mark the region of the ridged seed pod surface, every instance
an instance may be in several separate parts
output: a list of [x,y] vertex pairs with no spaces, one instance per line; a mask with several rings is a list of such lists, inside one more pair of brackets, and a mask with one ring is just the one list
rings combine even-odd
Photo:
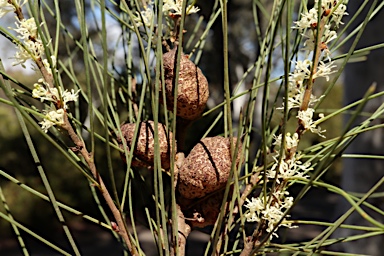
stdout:
[[[133,161],[132,164],[134,166],[153,166],[154,162],[155,149],[154,146],[155,141],[154,136],[154,128],[155,126],[153,121],[148,121],[144,122],[141,122],[134,151],[134,156],[141,161]],[[159,144],[161,163],[163,169],[168,169],[170,165],[171,143],[172,133],[167,134],[166,127],[162,124],[158,123],[157,129],[159,136]],[[124,138],[128,147],[127,152],[132,144],[134,135],[135,127],[135,123],[129,123],[121,126],[121,130]],[[123,147],[122,141],[118,138],[119,147]]]
[[[232,163],[230,151],[230,142],[228,138],[217,136],[216,137],[206,138],[202,139],[191,151],[184,161],[179,171],[178,190],[183,197],[191,199],[194,198],[200,198],[226,185],[230,172]],[[236,166],[239,164],[241,151],[241,146],[240,144],[236,160]],[[234,138],[234,145],[236,145],[236,138]]]
[[[186,55],[182,54],[180,62],[180,68],[178,82],[177,111],[177,115],[185,119],[192,120],[196,119],[201,115],[205,108],[209,96],[208,81],[201,71]],[[173,81],[175,74],[176,47],[163,55],[163,60],[165,79],[165,86],[167,102],[167,108],[171,111],[173,111],[174,95],[174,90]]]

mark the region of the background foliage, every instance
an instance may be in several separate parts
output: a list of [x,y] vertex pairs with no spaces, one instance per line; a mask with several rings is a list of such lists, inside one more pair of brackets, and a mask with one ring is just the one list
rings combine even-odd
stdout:
[[[145,7],[145,1],[28,1],[23,8],[25,15],[43,22],[38,34],[47,40],[47,51],[58,56],[56,83],[67,89],[81,89],[79,100],[69,105],[73,125],[94,156],[96,166],[116,202],[122,203],[129,228],[134,240],[141,238],[142,249],[149,255],[155,239],[157,250],[154,254],[167,255],[171,250],[161,243],[157,234],[171,216],[171,210],[175,203],[172,197],[171,176],[157,168],[151,170],[132,168],[121,160],[116,141],[121,123],[155,119],[166,124],[173,130],[176,119],[155,100],[161,96],[154,90],[163,49],[157,33],[136,26],[133,17]],[[24,254],[40,255],[44,253],[77,254],[77,246],[82,254],[118,255],[124,250],[121,241],[111,227],[112,215],[93,182],[86,162],[71,151],[73,143],[64,131],[54,128],[46,134],[36,125],[42,118],[37,113],[46,106],[30,96],[34,85],[40,76],[38,72],[31,72],[30,62],[26,70],[11,69],[11,61],[2,55],[2,85],[0,107],[0,185],[2,200],[0,225],[1,251],[12,253],[7,249],[17,243]],[[210,96],[205,113],[187,129],[184,148],[186,154],[204,136],[245,134],[244,153],[245,162],[238,183],[240,190],[235,192],[239,197],[254,169],[261,166],[277,130],[284,116],[274,108],[280,106],[286,94],[283,81],[290,70],[284,70],[284,65],[299,58],[300,35],[290,29],[301,11],[314,5],[312,1],[255,1],[235,0],[225,4],[221,1],[196,1],[201,11],[186,18],[183,49],[202,70],[209,82]],[[358,240],[371,236],[382,236],[384,231],[379,219],[384,215],[382,210],[366,203],[366,198],[375,193],[382,181],[373,185],[372,190],[359,195],[349,194],[340,188],[341,157],[357,157],[342,152],[357,135],[369,129],[382,129],[383,105],[379,105],[368,113],[362,112],[364,104],[382,95],[382,90],[369,91],[363,99],[355,99],[355,108],[343,108],[340,76],[347,61],[361,61],[370,56],[367,47],[373,52],[383,45],[371,45],[355,49],[350,37],[346,48],[341,31],[334,45],[332,59],[337,60],[338,69],[329,82],[319,80],[314,90],[317,95],[325,94],[324,100],[317,108],[331,118],[321,126],[327,130],[326,139],[306,133],[298,147],[306,153],[304,159],[310,159],[316,168],[311,175],[311,180],[298,180],[289,191],[299,199],[289,214],[300,227],[296,229],[281,229],[279,238],[266,244],[259,252],[289,254],[313,249],[334,255],[341,254],[329,245],[343,241]],[[375,212],[377,217],[370,219],[370,226],[349,226],[350,230],[361,229],[363,234],[345,237],[331,237],[340,222],[331,214],[340,195],[350,200],[349,205],[362,214],[359,204],[364,204]],[[244,240],[255,227],[245,223],[242,212],[229,233],[224,237],[221,252],[237,254],[241,252]],[[364,29],[370,15],[380,13],[382,6],[379,1],[362,1],[365,14],[349,13],[351,22],[342,25],[341,30],[351,25],[355,15],[361,18],[360,29]],[[209,227],[190,237],[190,242],[203,243],[209,255],[216,247],[218,231]],[[62,210],[65,221],[61,221],[53,209],[59,205],[42,199],[47,193],[45,175]],[[13,39],[6,33],[13,24],[12,17],[2,17],[8,19],[1,25],[1,33],[10,43]],[[347,125],[358,116],[363,116],[362,121],[354,126]],[[286,130],[295,130],[296,121],[288,121]],[[18,106],[4,93],[11,90]],[[76,242],[72,243],[65,229],[67,225]],[[1,51],[10,52],[16,49],[9,45]],[[342,112],[351,114],[344,122],[341,116]],[[35,151],[26,142],[30,135]],[[257,197],[260,187],[255,187],[252,194]],[[26,227],[10,228],[15,222]],[[370,157],[382,160],[382,153]],[[149,233],[155,237],[147,239],[142,235]],[[24,117],[16,115],[18,111],[24,111]],[[169,238],[176,234],[169,228]],[[347,210],[340,215],[347,217]],[[358,29],[350,34],[359,34]],[[32,156],[38,156],[38,162]]]

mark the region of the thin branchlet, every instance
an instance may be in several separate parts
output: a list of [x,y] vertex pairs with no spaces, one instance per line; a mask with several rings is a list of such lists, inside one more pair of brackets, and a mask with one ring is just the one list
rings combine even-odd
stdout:
[[[274,163],[267,171],[267,181],[272,183],[270,192],[266,195],[262,193],[256,198],[247,199],[246,196],[252,192],[252,186],[256,185],[259,172],[255,172],[250,182],[245,189],[241,198],[246,200],[245,207],[250,210],[244,215],[248,221],[258,222],[257,227],[245,243],[244,249],[240,255],[249,255],[255,252],[270,237],[277,236],[276,232],[279,226],[294,227],[283,221],[290,216],[285,213],[291,206],[294,200],[286,189],[289,185],[288,180],[294,177],[306,177],[306,173],[313,169],[310,162],[302,163],[301,158],[301,153],[297,151],[298,145],[304,133],[308,131],[315,133],[322,137],[324,132],[313,119],[315,111],[311,106],[319,100],[312,94],[315,80],[320,77],[324,77],[328,81],[329,75],[333,73],[335,66],[329,56],[330,52],[327,45],[331,41],[337,37],[336,32],[330,27],[337,27],[342,24],[341,19],[346,14],[346,6],[333,0],[322,0],[321,5],[321,10],[318,10],[318,1],[316,0],[314,7],[301,15],[301,19],[295,23],[294,29],[298,29],[302,36],[306,38],[303,49],[306,54],[306,60],[296,62],[295,70],[289,74],[288,94],[288,110],[298,109],[298,124],[294,134],[280,134],[274,137],[274,144],[276,152],[273,157]],[[321,58],[326,58],[328,63],[323,62]],[[307,58],[312,54],[312,60]],[[321,113],[320,118],[325,117]]]
[[67,131],[69,137],[76,146],[77,151],[84,159],[97,183],[96,185],[103,196],[117,223],[114,228],[119,233],[128,249],[132,255],[139,255],[137,250],[132,241],[128,233],[126,224],[122,214],[115,204],[95,165],[92,155],[87,149],[85,143],[75,132],[68,118],[67,109],[67,102],[77,100],[79,91],[75,92],[62,91],[61,88],[59,90],[55,87],[52,72],[56,72],[42,56],[44,56],[44,48],[41,41],[38,37],[36,24],[34,18],[25,20],[21,7],[17,1],[8,1],[9,4],[12,5],[17,18],[17,29],[15,29],[19,34],[19,38],[24,41],[24,46],[18,48],[20,52],[16,54],[16,64],[23,64],[27,59],[31,59],[36,65],[42,75],[42,79],[36,84],[32,94],[35,98],[39,98],[42,101],[47,100],[52,102],[55,107],[47,112],[44,120],[40,124],[46,133],[50,127],[57,125],[62,129]]

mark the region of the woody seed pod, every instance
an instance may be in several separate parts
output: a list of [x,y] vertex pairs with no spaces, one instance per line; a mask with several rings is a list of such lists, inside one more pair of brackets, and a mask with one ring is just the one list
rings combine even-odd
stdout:
[[[141,122],[139,126],[139,131],[136,140],[135,147],[133,153],[135,158],[132,161],[132,166],[151,167],[154,163],[154,158],[155,150],[154,146],[155,142],[154,135],[154,121],[147,121],[145,122]],[[160,155],[162,168],[167,169],[170,167],[171,144],[172,132],[167,132],[166,127],[162,124],[158,123],[157,130],[158,128],[159,145]],[[129,123],[121,126],[122,135],[126,142],[128,152],[133,142],[135,127],[135,123]],[[123,145],[121,138],[117,138],[118,142],[122,149]],[[124,161],[126,156],[123,156]]]
[[[195,206],[186,209],[185,216],[190,220],[189,223],[192,228],[203,228],[207,226],[214,225],[221,210],[221,207],[224,196],[224,192],[219,191],[208,196],[201,201],[201,199],[194,199],[198,201],[195,205],[195,202],[189,203]],[[226,201],[230,200],[230,196]]]
[[[184,161],[179,171],[178,190],[183,197],[190,199],[202,197],[225,186],[227,182],[230,173],[232,162],[230,150],[230,140],[227,138],[218,136],[214,137],[202,139],[191,151]],[[236,157],[236,167],[239,164],[241,152],[241,145],[239,145],[238,153]],[[236,145],[236,138],[234,138],[234,145]]]
[[[180,67],[178,81],[177,111],[176,115],[188,120],[193,120],[198,118],[203,112],[207,102],[209,95],[208,83],[206,78],[201,71],[186,55],[182,54],[180,61]],[[163,55],[164,75],[167,104],[167,109],[173,111],[174,105],[174,91],[173,82],[175,74],[176,47]]]

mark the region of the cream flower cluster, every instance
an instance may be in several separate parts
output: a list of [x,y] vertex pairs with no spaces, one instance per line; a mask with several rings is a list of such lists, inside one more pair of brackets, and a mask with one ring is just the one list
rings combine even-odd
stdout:
[[[297,117],[303,130],[301,134],[307,131],[317,134],[322,137],[324,132],[317,124],[321,122],[321,118],[325,118],[323,114],[319,114],[319,121],[313,121],[315,110],[311,107],[320,99],[311,94],[307,106],[302,107],[307,84],[310,79],[314,80],[321,77],[325,78],[328,81],[331,74],[335,72],[336,65],[331,61],[327,44],[337,37],[337,33],[331,28],[336,28],[342,23],[341,19],[346,13],[346,7],[342,2],[334,0],[321,0],[321,18],[318,17],[318,9],[319,1],[316,0],[313,8],[301,14],[300,20],[295,23],[294,29],[298,29],[305,39],[302,50],[306,51],[306,59],[296,61],[294,71],[289,74],[288,95],[288,110],[294,109],[298,109]],[[293,202],[293,197],[289,197],[289,192],[286,190],[288,185],[287,181],[295,177],[307,177],[306,173],[313,169],[310,162],[303,163],[301,153],[297,151],[300,135],[296,132],[293,134],[288,133],[274,136],[275,155],[273,155],[274,162],[270,168],[266,171],[267,182],[276,182],[275,188],[267,195],[260,194],[258,198],[247,199],[245,206],[249,210],[244,214],[248,222],[259,222],[264,221],[267,227],[265,232],[272,232],[276,227],[277,223],[281,222],[280,226],[293,227],[283,221],[283,211],[290,208]],[[313,56],[316,46],[316,34],[322,30],[321,39],[321,45],[317,45],[323,54],[322,58],[328,61],[317,60],[316,67],[308,57]],[[275,231],[272,235],[277,236]],[[282,141],[284,135],[284,146]]]
[[[346,12],[346,6],[343,1],[331,0],[321,0],[321,7],[322,11],[321,15],[326,17],[330,15],[331,22],[328,24],[333,23],[337,28],[340,24],[344,24],[341,21],[344,15],[349,15]],[[318,10],[319,0],[315,0],[313,8],[301,14],[301,18],[299,21],[293,22],[297,25],[293,28],[301,29],[302,31],[308,28],[312,28],[316,27],[319,20],[318,17]]]
[[[7,0],[0,0],[0,18],[7,14],[7,13],[11,12],[15,12],[16,10],[16,8],[21,8],[28,0],[21,1],[19,0],[15,0],[11,1]],[[11,2],[13,3],[10,3]]]
[[[41,61],[48,73],[52,75],[52,69],[48,59],[43,59],[45,47],[39,37],[36,22],[34,18],[25,19],[19,20],[16,16],[16,26],[13,30],[17,32],[17,36],[21,42],[17,42],[17,46],[18,50],[14,57],[15,61],[11,64],[15,65],[19,64],[25,68],[24,64],[27,60],[31,60],[35,63]],[[64,125],[64,119],[65,111],[68,107],[68,102],[77,100],[79,91],[75,92],[74,90],[69,91],[50,87],[43,79],[39,79],[38,83],[34,83],[34,88],[32,92],[32,97],[41,99],[41,102],[46,101],[54,102],[55,107],[43,112],[45,115],[44,119],[39,123],[45,133],[49,128],[55,125]],[[0,17],[11,11],[18,11],[28,0],[24,0],[23,2],[15,0],[11,1],[0,0]],[[51,62],[55,68],[56,60],[55,56],[51,56]]]
[[[271,233],[274,229],[276,230],[271,234],[277,238],[277,228],[274,227],[280,222],[279,227],[284,226],[290,228],[295,228],[289,223],[285,223],[287,215],[283,220],[284,212],[292,206],[294,198],[289,196],[289,192],[284,189],[282,190],[275,190],[268,196],[261,195],[257,198],[246,199],[245,207],[249,209],[245,216],[248,222],[260,222],[261,220],[265,221],[267,226],[266,231]],[[295,177],[308,177],[304,174],[312,169],[310,162],[303,163],[300,161],[301,155],[295,152],[295,149],[298,145],[299,141],[299,137],[297,133],[292,134],[288,133],[285,135],[284,146],[282,144],[282,135],[274,136],[274,141],[273,143],[276,147],[275,154],[273,157],[275,163],[271,167],[266,174],[268,181],[272,181],[276,180],[276,185]],[[283,155],[279,158],[279,150],[282,146],[284,148]],[[294,152],[291,156],[290,152]]]
[[45,117],[40,123],[44,132],[47,132],[49,128],[55,125],[60,125],[64,124],[64,117],[65,111],[68,107],[67,103],[73,101],[77,101],[78,97],[79,91],[76,92],[72,89],[69,93],[68,89],[63,91],[59,86],[59,89],[55,88],[50,88],[43,79],[40,79],[39,82],[34,84],[34,88],[31,95],[35,98],[40,98],[41,102],[45,101],[49,101],[54,103],[56,107],[58,106],[61,108],[55,109],[51,109],[48,111],[44,111]]
[[9,12],[13,12],[15,11],[15,7],[6,0],[0,0],[0,18],[2,17]]
[[299,143],[299,137],[297,133],[292,134],[288,133],[285,136],[285,143],[283,147],[283,152],[281,158],[279,152],[282,145],[282,135],[274,136],[274,143],[273,143],[276,147],[274,156],[272,156],[275,162],[266,174],[269,179],[274,180],[279,184],[283,180],[287,180],[294,177],[306,177],[305,173],[313,169],[310,162],[302,163],[300,160],[301,156],[300,153],[296,153],[296,149]]
[[[151,2],[146,5],[145,5],[143,10],[139,12],[136,12],[134,19],[135,24],[139,27],[142,26],[149,28],[154,17],[155,16],[154,11],[154,6],[153,2]],[[182,13],[182,0],[164,0],[163,3],[163,9],[162,9],[164,14],[181,15]],[[186,9],[186,15],[189,15],[193,13],[197,13],[200,9],[197,7],[192,5],[188,5]]]
[[[333,40],[337,38],[337,32],[331,28],[336,28],[342,23],[341,20],[344,15],[347,15],[346,10],[346,6],[341,1],[329,0],[321,0],[321,18],[318,17],[318,9],[319,1],[316,0],[313,8],[301,14],[301,19],[295,23],[294,29],[298,29],[304,38],[306,38],[303,49],[306,53],[306,59],[297,61],[293,72],[289,75],[288,94],[288,110],[301,108],[302,107],[307,81],[310,79],[314,80],[322,77],[329,81],[329,76],[336,71],[336,66],[330,58],[330,52],[327,45]],[[311,107],[322,97],[318,98],[312,93],[309,98],[309,103],[304,109],[299,111],[297,117],[300,121],[305,129],[324,137],[323,132],[320,127],[316,127],[313,117],[314,111]],[[315,50],[317,33],[322,31],[321,38],[321,45],[318,45],[323,54],[323,58],[327,59],[327,62],[323,61],[319,61],[314,70],[314,63],[308,58]]]
[[20,20],[22,21],[17,20],[16,25],[17,29],[13,29],[18,33],[18,38],[22,39],[24,44],[18,44],[17,49],[18,47],[18,53],[17,51],[14,60],[13,65],[21,64],[25,68],[24,64],[27,60],[31,59],[35,61],[41,58],[44,53],[44,46],[41,41],[38,37],[37,32],[37,28],[34,17],[29,19]]
[[154,18],[154,11],[152,7],[152,5],[148,5],[143,8],[145,9],[140,12],[136,12],[136,16],[134,17],[134,21],[136,25],[136,26],[140,27],[141,26],[148,27],[148,29],[151,25],[151,23]]
[[[261,220],[265,220],[267,226],[266,231],[271,232],[275,229],[276,225],[281,221],[280,226],[285,226],[291,228],[297,227],[290,224],[292,223],[284,223],[285,217],[283,220],[284,211],[292,206],[293,202],[293,197],[283,196],[279,195],[282,194],[278,192],[271,197],[261,195],[260,197],[256,198],[246,199],[247,204],[244,206],[250,210],[244,215],[248,222],[260,222]],[[283,201],[277,201],[272,198],[283,198]],[[278,237],[276,230],[272,234],[273,236]],[[290,217],[287,214],[286,217]]]
[[[167,13],[170,12],[175,15],[181,15],[182,13],[182,0],[164,0],[163,11],[163,12]],[[189,15],[193,13],[197,13],[200,9],[197,7],[190,5],[188,5],[186,9],[186,15]]]
[[301,32],[303,37],[307,38],[304,43],[302,50],[306,51],[306,56],[308,56],[315,48],[316,37],[318,22],[322,20],[326,22],[324,25],[324,31],[322,37],[323,51],[325,56],[330,60],[330,52],[327,47],[328,43],[337,38],[337,32],[331,28],[338,28],[340,24],[344,24],[340,21],[344,15],[349,15],[346,11],[346,5],[342,3],[344,1],[328,0],[321,0],[321,16],[319,20],[318,13],[318,0],[316,0],[313,8],[301,14],[301,18],[299,21],[295,22],[295,26],[292,27],[293,29],[297,29]]
[[41,126],[42,130],[46,133],[48,132],[48,129],[55,125],[57,125],[59,126],[64,124],[64,116],[65,112],[64,109],[60,109],[56,110],[52,109],[48,111],[43,110],[45,111],[42,112],[45,114],[45,118],[40,122],[39,123]]
[[[326,130],[322,130],[319,125],[318,127],[313,119],[313,115],[315,111],[314,109],[310,108],[307,109],[298,111],[298,115],[296,117],[299,119],[305,130],[308,130],[319,135],[319,136],[324,138],[326,137],[322,134],[327,131]],[[319,118],[323,118],[325,114],[321,113],[319,114]]]
[[[41,40],[38,36],[37,30],[37,26],[34,18],[28,18],[30,19],[17,20],[16,24],[16,28],[14,30],[18,33],[18,37],[23,43],[17,45],[18,50],[15,55],[13,65],[17,65],[21,64],[25,68],[24,62],[31,59],[35,62],[39,60],[43,61],[44,65],[49,73],[52,74],[51,68],[47,59],[43,59],[44,53],[44,46]],[[55,66],[56,58],[53,56],[51,56],[51,60]]]
[[281,159],[279,163],[278,157],[279,158],[278,156],[273,156],[273,158],[275,162],[271,168],[267,172],[267,177],[271,179],[275,179],[276,177],[276,181],[278,184],[282,181],[279,180],[287,180],[294,177],[307,177],[303,174],[313,169],[310,162],[303,163],[299,160],[301,155],[297,153],[287,160]]

